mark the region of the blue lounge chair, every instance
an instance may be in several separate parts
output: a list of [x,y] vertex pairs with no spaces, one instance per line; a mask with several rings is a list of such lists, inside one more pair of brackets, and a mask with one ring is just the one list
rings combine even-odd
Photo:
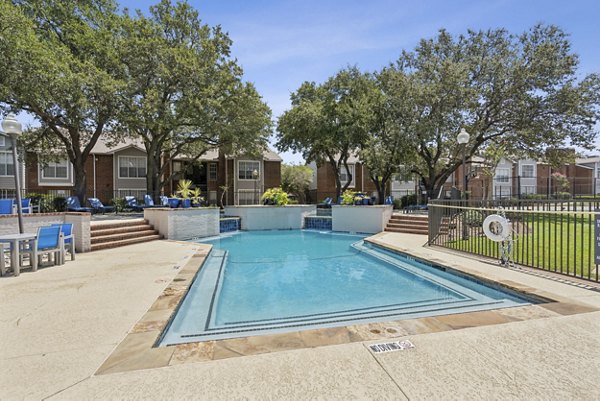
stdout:
[[14,200],[12,199],[0,199],[0,215],[9,215],[13,214],[13,208]]
[[125,196],[125,200],[128,208],[134,211],[138,212],[143,211],[144,208],[143,205],[139,205],[135,196]]
[[331,208],[332,202],[332,198],[328,197],[324,199],[324,201],[318,204],[317,207],[322,208]]
[[94,212],[95,213],[99,213],[112,212],[114,211],[114,207],[110,206],[106,206],[97,198],[88,198],[88,201],[90,205]]
[[81,206],[79,199],[77,196],[71,196],[67,198],[67,209],[68,211],[77,212],[87,212],[92,213],[93,209]]
[[73,231],[73,223],[64,223],[62,224],[52,224],[53,227],[57,226],[60,227],[63,237],[63,253],[61,254],[62,260],[61,264],[64,263],[65,256],[67,249],[68,249],[71,256],[71,260],[75,260],[75,247]]
[[160,196],[161,203],[160,205],[156,205],[151,195],[147,194],[144,197],[144,203],[143,208],[147,208],[168,207],[168,198],[165,196]]

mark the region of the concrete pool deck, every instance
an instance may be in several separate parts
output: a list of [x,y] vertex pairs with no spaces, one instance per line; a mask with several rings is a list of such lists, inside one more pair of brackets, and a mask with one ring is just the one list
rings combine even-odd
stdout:
[[[95,376],[96,371],[148,310],[182,268],[200,248],[197,244],[159,241],[79,255],[76,261],[60,266],[0,279],[0,363],[4,376],[0,392],[0,400],[27,399],[405,399],[595,399],[600,397],[596,375],[600,368],[600,312],[586,312],[600,307],[600,293],[512,270],[504,269],[431,248],[421,248],[426,237],[387,233],[376,236],[375,240],[452,267],[459,267],[520,286],[560,296],[565,300],[562,311],[546,309],[547,317],[479,327],[465,321],[463,329],[421,334],[416,330],[396,337],[410,340],[417,348],[375,355],[366,347],[371,341],[307,348]],[[431,324],[444,325],[444,319],[432,318]]]

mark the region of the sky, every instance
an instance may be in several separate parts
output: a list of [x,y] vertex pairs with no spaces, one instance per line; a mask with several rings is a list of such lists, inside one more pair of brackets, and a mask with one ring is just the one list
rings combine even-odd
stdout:
[[[580,76],[600,70],[600,0],[473,0],[469,1],[415,0],[410,1],[372,0],[366,1],[316,0],[188,0],[199,12],[202,20],[209,25],[221,25],[233,41],[232,53],[244,70],[245,80],[253,82],[264,99],[271,108],[275,119],[290,107],[289,95],[305,81],[323,82],[339,70],[349,65],[356,65],[364,71],[374,71],[396,60],[402,51],[414,49],[420,39],[433,37],[439,29],[444,28],[453,34],[465,33],[469,29],[505,28],[514,33],[521,33],[537,23],[555,24],[570,34],[573,49],[580,57]],[[118,0],[121,6],[145,11],[159,0]],[[283,153],[284,162],[302,163],[302,158],[299,154]]]

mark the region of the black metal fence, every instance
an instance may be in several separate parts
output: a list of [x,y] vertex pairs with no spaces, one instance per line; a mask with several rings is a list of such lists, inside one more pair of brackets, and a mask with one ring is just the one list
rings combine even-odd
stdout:
[[598,282],[599,278],[595,252],[596,239],[594,230],[597,211],[600,206],[600,200],[576,201],[570,200],[540,201],[536,200],[456,201],[437,200],[429,203],[429,244],[498,260],[501,256],[500,244],[491,240],[483,233],[483,221],[489,215],[503,213],[512,226],[511,259],[516,264]]
[[[469,199],[503,199],[512,198],[537,200],[546,199],[560,200],[571,199],[579,199],[600,196],[600,180],[592,176],[586,177],[570,177],[555,173],[550,175],[512,176],[502,176],[485,178],[481,176],[477,176],[470,179],[468,185]],[[449,198],[452,184],[447,183],[442,197]],[[462,179],[454,185],[462,190]]]

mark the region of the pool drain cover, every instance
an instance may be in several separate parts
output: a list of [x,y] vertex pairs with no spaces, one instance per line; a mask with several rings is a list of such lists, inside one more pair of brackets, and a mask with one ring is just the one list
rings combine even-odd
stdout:
[[408,340],[403,340],[401,341],[386,343],[368,345],[372,352],[377,353],[391,352],[395,351],[399,351],[407,349],[415,348],[414,344]]

